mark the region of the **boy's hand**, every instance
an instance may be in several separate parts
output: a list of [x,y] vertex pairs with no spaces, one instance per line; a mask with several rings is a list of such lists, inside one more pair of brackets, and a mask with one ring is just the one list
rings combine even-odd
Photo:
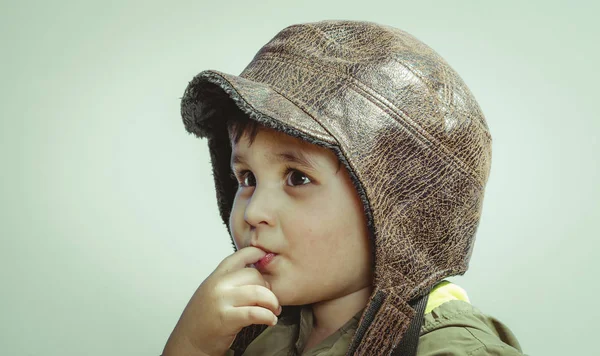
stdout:
[[270,289],[270,285],[255,268],[244,268],[248,265],[255,263],[267,254],[263,250],[253,247],[246,247],[225,258],[209,276],[200,285],[188,303],[168,340],[162,356],[193,355],[208,355],[213,356],[225,354],[233,342],[237,333],[244,327],[253,324],[276,325],[281,309],[277,298]]

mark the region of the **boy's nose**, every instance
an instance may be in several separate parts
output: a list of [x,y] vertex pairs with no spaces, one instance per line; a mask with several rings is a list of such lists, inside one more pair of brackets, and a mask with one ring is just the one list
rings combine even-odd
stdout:
[[274,223],[273,208],[274,210],[273,201],[269,196],[267,191],[256,187],[246,207],[244,214],[244,220],[253,227],[257,228],[262,224],[272,226]]

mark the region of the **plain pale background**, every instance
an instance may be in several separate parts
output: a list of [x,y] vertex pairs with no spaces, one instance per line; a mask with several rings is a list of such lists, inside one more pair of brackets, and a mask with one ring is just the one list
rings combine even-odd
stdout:
[[146,1],[26,1],[2,2],[0,10],[1,65],[1,100],[0,155],[2,167],[0,234],[0,355],[159,355],[183,308],[202,281],[232,249],[225,228],[218,216],[206,143],[185,132],[179,112],[180,98],[189,80],[203,69],[217,69],[238,75],[262,45],[287,25],[329,19],[367,20],[395,26],[414,35],[440,53],[465,80],[482,107],[494,140],[492,168],[469,272],[453,280],[467,290],[473,304],[507,324],[518,337],[526,353],[533,355],[589,355],[596,346],[598,314],[595,297],[600,294],[596,280],[599,230],[598,105],[599,62],[597,8],[581,4],[560,5],[554,2],[410,1],[197,1],[158,3]]

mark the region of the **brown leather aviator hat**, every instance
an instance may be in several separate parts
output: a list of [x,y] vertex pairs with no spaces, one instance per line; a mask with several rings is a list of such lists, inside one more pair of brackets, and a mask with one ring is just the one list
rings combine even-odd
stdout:
[[[491,136],[482,112],[467,86],[443,58],[415,37],[398,29],[369,22],[345,21],[323,21],[290,26],[282,30],[259,51],[247,67],[237,76],[211,70],[204,71],[194,77],[187,87],[181,102],[181,114],[187,131],[208,140],[220,212],[223,222],[227,225],[238,183],[230,175],[229,163],[231,150],[226,124],[228,117],[243,114],[265,126],[332,150],[346,167],[363,202],[371,234],[374,257],[374,290],[360,321],[347,354],[372,355],[387,355],[399,344],[416,312],[412,302],[427,294],[436,283],[447,277],[462,274],[467,270],[481,213],[485,187],[491,164]],[[253,325],[242,329],[232,346],[236,350],[243,350],[264,329],[265,325]]]

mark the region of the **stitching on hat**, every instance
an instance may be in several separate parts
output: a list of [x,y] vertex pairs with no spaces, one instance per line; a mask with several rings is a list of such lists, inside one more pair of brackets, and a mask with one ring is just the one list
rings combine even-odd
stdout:
[[[453,70],[446,60],[442,57],[430,47],[408,32],[392,27],[366,21],[337,21],[342,24],[363,25],[368,25],[375,26],[381,30],[385,30],[393,32],[400,32],[405,37],[415,42],[419,45],[427,48],[432,56],[435,56],[437,60],[446,64],[442,70],[447,73],[447,69]],[[387,53],[383,53],[377,56],[372,56],[368,59],[375,61],[384,59],[388,59],[402,66],[426,84],[427,90],[433,93],[431,87],[431,83],[417,72],[410,66],[406,63],[400,61],[395,57],[390,57]],[[321,36],[329,42],[334,44],[339,48],[352,53],[360,54],[360,51],[339,42],[334,38],[320,28],[309,23],[304,25]],[[478,120],[475,122],[483,128],[483,132],[491,141],[491,137],[486,121]],[[454,95],[453,91],[449,91],[450,96]],[[441,83],[446,87],[447,87],[447,83]],[[264,55],[270,54],[269,52],[265,52]],[[468,86],[465,90],[469,91]],[[458,79],[463,80],[460,77]]]

